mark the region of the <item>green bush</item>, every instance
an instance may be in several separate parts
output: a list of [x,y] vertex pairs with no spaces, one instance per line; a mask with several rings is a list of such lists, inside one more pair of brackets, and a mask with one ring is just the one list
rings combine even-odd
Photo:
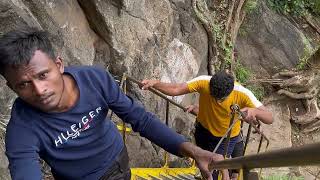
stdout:
[[[240,63],[236,63],[235,68],[235,72],[234,72],[236,77],[236,81],[242,84],[246,84],[249,79],[252,75],[252,72],[241,64]],[[252,92],[256,97],[257,99],[261,101],[265,95],[265,91],[263,87],[262,86],[248,85],[245,87],[247,88],[252,91]]]
[[296,69],[299,70],[304,70],[308,65],[308,59],[304,58],[305,59],[301,59],[296,66]]
[[318,0],[308,0],[309,4],[309,6],[307,8],[313,13],[319,16],[320,16],[320,1]]
[[235,74],[237,81],[241,83],[242,84],[246,83],[250,77],[251,75],[251,74],[250,70],[243,66],[242,64],[238,63],[235,66]]
[[245,12],[249,14],[253,12],[257,9],[257,3],[258,5],[257,0],[249,0],[247,1],[246,2],[246,3],[244,7]]
[[264,97],[266,93],[265,92],[264,88],[261,86],[257,86],[250,85],[246,86],[255,96],[259,101],[263,101],[262,100]]
[[297,16],[301,16],[307,13],[311,13],[316,15],[320,15],[320,1],[318,0],[268,0],[268,5],[273,9],[280,13],[289,14],[291,14]]

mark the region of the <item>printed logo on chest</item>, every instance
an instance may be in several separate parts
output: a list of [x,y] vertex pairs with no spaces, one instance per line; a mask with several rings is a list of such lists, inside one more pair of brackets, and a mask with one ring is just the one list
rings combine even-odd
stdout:
[[91,111],[86,115],[79,119],[79,123],[73,124],[70,127],[66,132],[61,132],[58,136],[54,141],[56,147],[65,143],[71,138],[71,139],[75,139],[80,136],[81,132],[85,131],[90,128],[90,123],[94,120],[96,116],[98,116],[100,112],[102,109],[103,108],[99,107],[92,111]]

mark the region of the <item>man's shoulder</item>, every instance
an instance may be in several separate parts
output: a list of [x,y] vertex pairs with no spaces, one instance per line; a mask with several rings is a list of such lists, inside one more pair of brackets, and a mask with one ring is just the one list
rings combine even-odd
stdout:
[[234,92],[246,95],[251,95],[252,93],[250,90],[243,86],[238,82],[235,82],[234,85],[234,89],[233,90]]
[[234,85],[234,90],[233,90],[238,97],[241,97],[247,99],[245,100],[250,100],[254,102],[257,105],[255,106],[260,106],[261,104],[262,103],[258,100],[257,99],[254,94],[251,90],[243,86],[239,83],[238,83]]
[[34,119],[36,119],[34,116],[35,111],[33,111],[31,106],[24,102],[19,98],[17,98],[11,111],[11,116],[6,128],[5,142],[6,146],[6,152],[8,156],[18,151],[22,148],[27,148],[33,146],[35,146],[34,142],[36,142],[39,137],[35,136],[35,123]]
[[33,113],[33,109],[29,104],[25,103],[22,99],[18,97],[14,102],[11,111],[11,115],[9,123],[12,122],[18,123],[19,122],[24,122],[23,119],[32,119],[31,117]]
[[86,73],[104,73],[107,71],[101,67],[95,66],[86,66],[82,65],[84,66],[70,66],[66,67],[65,71],[68,73],[81,73],[79,74]]
[[104,81],[109,77],[107,72],[104,68],[96,66],[68,66],[70,67],[66,67],[65,72],[70,74],[75,78],[78,83],[85,81],[94,81],[92,82],[100,81]]
[[14,103],[11,110],[11,116],[8,124],[6,130],[7,134],[19,132],[22,130],[32,129],[33,125],[34,113],[31,106],[24,102],[22,99],[18,98],[17,98]]
[[196,82],[199,81],[210,82],[210,80],[212,77],[213,76],[206,75],[202,75],[200,76],[199,76],[195,78],[194,78],[187,82],[188,83]]
[[188,85],[189,92],[197,92],[201,94],[203,93],[206,94],[210,93],[209,91],[209,87],[210,81],[212,77],[212,76],[205,75],[201,75],[187,82],[187,87]]

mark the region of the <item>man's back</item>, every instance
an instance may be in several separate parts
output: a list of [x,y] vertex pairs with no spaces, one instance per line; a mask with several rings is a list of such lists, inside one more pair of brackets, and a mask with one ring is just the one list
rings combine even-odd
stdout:
[[[230,117],[231,111],[230,106],[234,104],[239,104],[240,108],[249,107],[258,107],[262,105],[251,92],[240,84],[235,81],[233,89],[227,97],[220,102],[215,99],[211,94],[210,89],[210,82],[211,76],[200,76],[192,80],[187,83],[190,92],[197,92],[200,94],[199,101],[199,112],[197,118],[201,125],[211,132],[214,136],[218,137],[222,137],[225,133],[229,126],[230,121]],[[235,125],[232,131],[231,137],[234,137],[238,135],[240,131],[240,120]]]

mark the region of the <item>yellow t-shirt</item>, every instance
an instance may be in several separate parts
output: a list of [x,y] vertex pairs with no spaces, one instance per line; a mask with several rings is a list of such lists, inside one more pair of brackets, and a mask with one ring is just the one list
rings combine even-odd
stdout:
[[[212,76],[207,76],[203,75],[191,80],[192,81],[187,82],[188,88],[190,92],[197,92],[200,94],[199,105],[199,112],[197,118],[201,125],[211,132],[214,136],[218,137],[222,137],[226,132],[229,126],[231,115],[230,105],[234,104],[238,104],[240,108],[248,107],[253,108],[262,106],[262,103],[254,96],[252,92],[244,87],[240,84],[236,82],[235,83],[233,91],[230,94],[223,102],[219,103],[211,96],[209,88],[210,87],[209,83]],[[237,136],[240,132],[240,121],[238,121],[233,128],[231,133],[231,137]]]

